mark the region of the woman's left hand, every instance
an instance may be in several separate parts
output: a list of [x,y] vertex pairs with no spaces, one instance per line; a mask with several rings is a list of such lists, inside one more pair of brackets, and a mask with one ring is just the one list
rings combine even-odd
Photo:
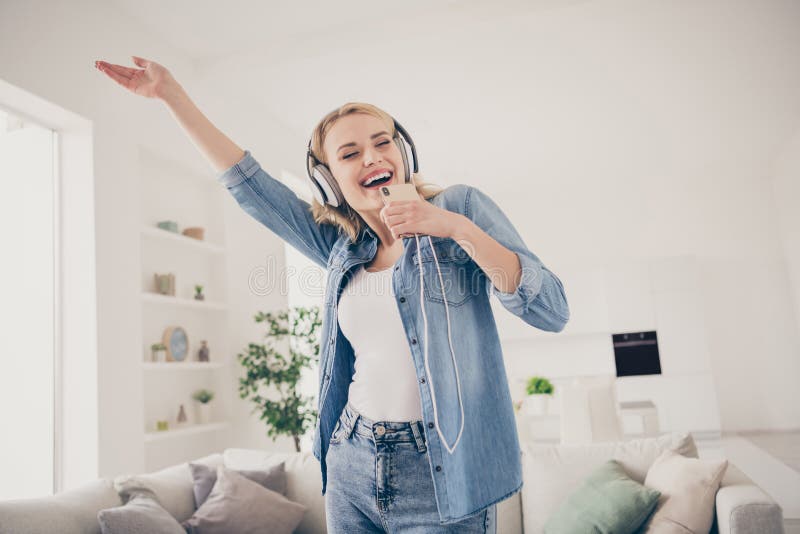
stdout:
[[381,218],[390,230],[392,235],[395,239],[406,236],[411,236],[415,233],[439,237],[452,237],[453,233],[459,222],[460,215],[438,207],[425,200],[389,201],[380,212]]

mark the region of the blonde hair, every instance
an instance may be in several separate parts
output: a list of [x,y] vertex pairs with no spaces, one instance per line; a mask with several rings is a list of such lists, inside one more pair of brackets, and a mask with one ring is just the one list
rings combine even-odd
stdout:
[[[317,125],[312,132],[311,143],[311,151],[318,161],[328,165],[327,157],[323,149],[324,142],[327,134],[338,119],[344,116],[355,113],[363,113],[371,115],[381,120],[387,127],[392,136],[399,135],[395,130],[394,121],[390,115],[375,106],[365,103],[351,102],[344,105],[327,114]],[[338,227],[340,233],[344,233],[350,237],[351,241],[355,242],[360,232],[367,224],[359,214],[345,201],[337,207],[327,204],[320,204],[315,197],[312,201],[312,213],[316,222],[322,224],[330,224]],[[426,200],[434,196],[443,190],[440,186],[422,181],[420,173],[412,173],[412,181],[415,185],[417,192]],[[410,160],[409,165],[413,164]]]

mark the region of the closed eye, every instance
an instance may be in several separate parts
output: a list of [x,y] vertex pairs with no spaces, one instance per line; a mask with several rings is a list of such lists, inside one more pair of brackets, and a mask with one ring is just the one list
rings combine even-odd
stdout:
[[[356,152],[352,152],[344,155],[342,159],[348,159],[358,154],[357,150]],[[378,146],[383,146],[390,143],[390,141],[386,140],[385,140],[375,145]]]

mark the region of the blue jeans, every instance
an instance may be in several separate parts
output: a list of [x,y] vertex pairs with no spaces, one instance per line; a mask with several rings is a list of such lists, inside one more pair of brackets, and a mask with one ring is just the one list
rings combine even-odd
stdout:
[[351,533],[431,533],[496,534],[496,505],[491,506],[477,514],[458,522],[444,525],[440,524],[422,421],[406,422],[376,422],[361,415],[348,402],[343,410],[331,436],[327,457],[328,482],[325,500],[327,530],[328,534]]

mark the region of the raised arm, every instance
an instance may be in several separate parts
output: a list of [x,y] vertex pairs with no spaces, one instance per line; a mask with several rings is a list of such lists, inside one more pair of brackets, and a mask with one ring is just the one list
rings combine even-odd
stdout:
[[163,101],[195,145],[219,174],[218,181],[226,187],[245,211],[291,245],[320,266],[325,267],[334,243],[338,237],[338,231],[333,225],[315,223],[308,203],[298,197],[286,186],[264,171],[248,151],[243,150],[212,124],[208,118],[199,110],[183,88],[165,67],[155,62],[134,56],[133,60],[140,70],[97,60],[95,65],[98,69],[121,86],[138,95]]
[[120,85],[137,95],[160,100],[165,104],[195,145],[219,173],[236,164],[244,156],[244,151],[212,124],[209,120],[197,107],[183,88],[166,68],[156,62],[133,56],[133,62],[142,69],[131,68],[102,61],[97,61],[94,66]]

